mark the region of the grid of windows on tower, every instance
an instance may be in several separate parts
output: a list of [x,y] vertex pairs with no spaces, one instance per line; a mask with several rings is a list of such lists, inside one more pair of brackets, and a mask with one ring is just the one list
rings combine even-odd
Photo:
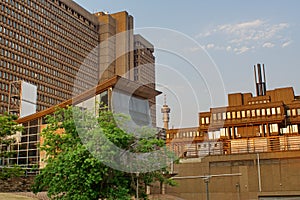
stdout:
[[202,117],[201,120],[201,124],[209,124],[216,121],[223,120],[237,119],[250,118],[260,117],[275,116],[280,115],[278,116],[295,117],[300,116],[300,108],[297,108],[287,109],[285,114],[280,107],[274,107],[272,108],[261,108],[249,110],[233,111],[222,112],[217,113],[213,113],[211,117]]
[[98,54],[95,48],[98,44],[98,34],[97,25],[93,23],[61,2],[56,0],[5,0],[0,3],[0,44],[1,48],[0,53],[1,58],[0,65],[0,98],[4,100],[0,104],[0,112],[6,111],[8,100],[8,91],[9,83],[15,81],[22,80],[37,86],[38,90],[38,97],[37,110],[40,111],[65,100],[71,98],[72,94],[77,94],[94,86],[97,82],[98,58]]

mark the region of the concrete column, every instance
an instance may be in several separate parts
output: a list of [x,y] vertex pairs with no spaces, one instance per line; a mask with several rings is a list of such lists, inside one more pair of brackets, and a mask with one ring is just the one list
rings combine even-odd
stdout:
[[269,125],[267,122],[266,127],[267,138],[268,137],[270,136],[270,132]]
[[166,186],[163,182],[160,182],[160,187],[161,191],[160,192],[161,194],[165,194]]

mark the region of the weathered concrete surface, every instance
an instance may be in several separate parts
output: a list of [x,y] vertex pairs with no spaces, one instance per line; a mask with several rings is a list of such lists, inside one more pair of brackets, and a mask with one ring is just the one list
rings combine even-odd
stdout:
[[11,193],[0,193],[0,200],[37,200],[37,198],[32,198],[18,195]]

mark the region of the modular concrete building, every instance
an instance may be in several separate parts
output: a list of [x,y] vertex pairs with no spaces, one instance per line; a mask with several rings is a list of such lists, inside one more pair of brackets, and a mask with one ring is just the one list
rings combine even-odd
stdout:
[[300,163],[300,100],[299,96],[295,95],[292,87],[280,88],[267,91],[263,65],[258,64],[255,68],[255,76],[257,93],[255,97],[252,93],[236,93],[228,95],[228,106],[213,108],[208,112],[199,112],[199,126],[195,127],[179,129],[169,129],[166,136],[167,144],[171,150],[181,158],[181,164],[175,165],[172,171],[178,174],[179,187],[168,188],[167,193],[175,195],[184,199],[237,199],[300,199],[299,167]]
[[[292,87],[280,88],[270,90],[259,90],[256,96],[250,93],[234,93],[228,95],[228,106],[215,108],[210,108],[210,112],[199,112],[199,127],[180,129],[170,129],[167,133],[167,143],[178,155],[183,156],[197,157],[209,154],[228,154],[241,153],[264,152],[287,150],[300,150],[300,136],[299,132],[300,120],[300,100],[299,96],[295,95]],[[257,85],[262,85],[266,84],[257,83]]]

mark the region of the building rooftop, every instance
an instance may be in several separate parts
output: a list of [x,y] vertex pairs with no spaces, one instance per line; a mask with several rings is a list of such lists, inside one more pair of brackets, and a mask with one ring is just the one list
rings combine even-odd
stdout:
[[43,117],[52,113],[58,108],[64,108],[70,105],[72,105],[80,103],[108,89],[109,88],[113,88],[124,92],[128,94],[132,94],[133,96],[140,97],[145,99],[149,99],[161,94],[161,92],[153,89],[147,85],[143,85],[133,81],[123,78],[119,76],[114,76],[114,77],[106,81],[105,81],[93,88],[88,90],[81,94],[52,107],[28,116],[21,118],[19,118],[16,122],[21,123],[33,120],[39,118]]

